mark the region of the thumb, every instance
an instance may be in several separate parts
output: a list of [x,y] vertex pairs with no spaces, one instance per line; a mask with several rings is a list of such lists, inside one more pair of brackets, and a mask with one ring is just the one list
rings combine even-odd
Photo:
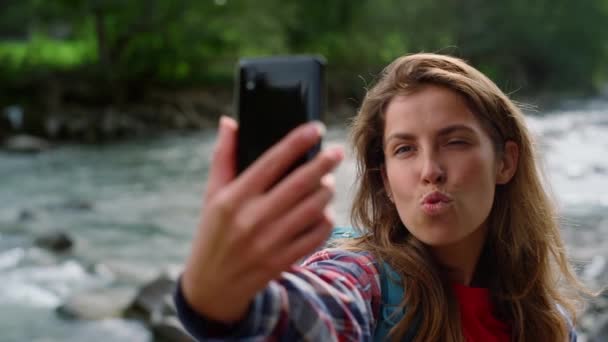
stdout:
[[226,116],[222,116],[219,122],[218,137],[213,151],[207,183],[207,188],[205,198],[213,197],[217,191],[232,181],[236,176],[236,159],[237,135],[238,125],[234,119]]

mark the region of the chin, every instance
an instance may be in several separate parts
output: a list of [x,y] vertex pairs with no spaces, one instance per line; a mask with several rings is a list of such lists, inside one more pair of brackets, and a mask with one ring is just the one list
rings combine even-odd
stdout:
[[421,242],[430,247],[443,247],[455,244],[462,240],[461,238],[455,237],[433,237],[431,238],[418,238]]
[[440,229],[438,230],[433,230],[421,232],[419,231],[410,231],[417,239],[426,245],[433,247],[440,247],[452,245],[464,240],[467,234],[457,234],[452,230],[444,230]]

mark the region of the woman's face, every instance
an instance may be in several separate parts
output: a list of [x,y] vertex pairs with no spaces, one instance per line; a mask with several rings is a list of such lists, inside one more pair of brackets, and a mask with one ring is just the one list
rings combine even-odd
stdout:
[[458,93],[443,87],[428,85],[410,94],[395,96],[387,107],[385,115],[384,142],[385,165],[383,172],[385,187],[405,226],[419,240],[432,247],[438,247],[483,240],[485,236],[485,222],[492,206],[496,183],[505,183],[503,161],[498,159],[492,141],[464,100]]

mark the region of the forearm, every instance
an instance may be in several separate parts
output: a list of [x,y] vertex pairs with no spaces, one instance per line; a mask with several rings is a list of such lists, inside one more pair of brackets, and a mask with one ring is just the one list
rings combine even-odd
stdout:
[[274,311],[272,303],[276,302],[272,299],[272,294],[267,292],[266,290],[257,295],[253,300],[243,320],[229,324],[219,322],[209,319],[196,311],[186,299],[183,293],[180,282],[177,287],[174,296],[178,317],[186,330],[190,334],[197,340],[202,341],[212,341],[214,340],[223,341],[227,339],[250,340],[254,341],[260,338],[263,340],[272,333],[273,324],[269,325],[259,324],[262,322],[267,321],[261,313],[267,311]]

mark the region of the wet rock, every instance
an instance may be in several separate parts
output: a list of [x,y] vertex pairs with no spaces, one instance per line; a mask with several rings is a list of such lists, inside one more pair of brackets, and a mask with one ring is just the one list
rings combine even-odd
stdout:
[[112,288],[110,289],[105,289],[88,292],[80,293],[68,298],[64,304],[57,308],[57,313],[64,318],[94,320],[115,317],[121,317],[128,306],[129,306],[136,294],[136,289],[130,288]]
[[119,260],[108,260],[94,266],[97,273],[109,273],[117,282],[131,284],[139,286],[150,282],[159,277],[160,273],[158,269],[149,266],[131,263]]
[[17,221],[20,222],[25,222],[34,219],[35,216],[32,210],[24,209],[20,211],[17,217]]
[[171,306],[172,300],[172,295],[177,283],[166,275],[162,275],[155,280],[141,288],[135,299],[126,312],[126,316],[130,318],[140,319],[152,325],[162,321],[163,317],[174,313],[175,309]]
[[48,150],[51,146],[50,143],[43,139],[36,137],[28,135],[17,135],[8,138],[4,144],[4,149],[10,152],[21,153],[37,153]]
[[62,207],[66,209],[75,210],[92,210],[93,206],[93,204],[92,203],[82,199],[73,199],[63,203]]
[[152,329],[154,336],[155,342],[193,342],[196,340],[190,336],[185,330],[180,322],[176,316],[168,316],[163,318],[160,322],[152,325]]
[[49,250],[56,253],[61,253],[69,251],[73,247],[74,243],[72,238],[64,232],[52,232],[42,235],[38,236],[35,240],[35,245],[41,248]]
[[174,301],[173,294],[173,290],[170,294],[163,297],[163,314],[166,316],[177,316],[177,309]]

